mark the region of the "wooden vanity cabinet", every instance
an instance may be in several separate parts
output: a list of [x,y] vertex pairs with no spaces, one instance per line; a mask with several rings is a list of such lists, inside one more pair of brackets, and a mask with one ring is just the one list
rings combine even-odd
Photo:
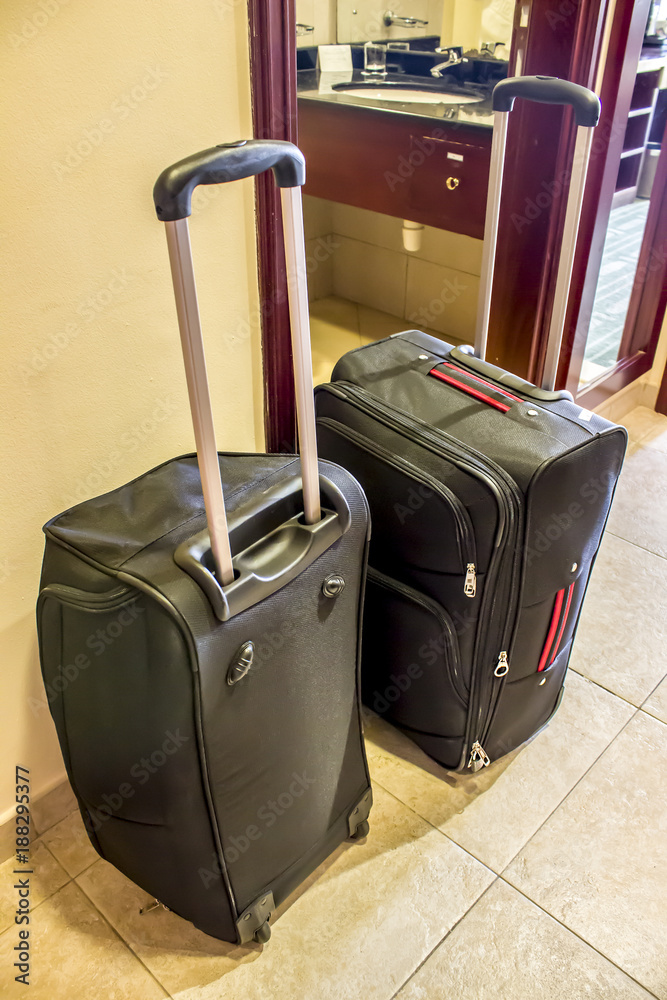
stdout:
[[306,158],[306,194],[362,208],[482,239],[488,182],[492,131],[443,119],[432,119],[364,108],[335,105],[323,101],[299,100],[299,145]]

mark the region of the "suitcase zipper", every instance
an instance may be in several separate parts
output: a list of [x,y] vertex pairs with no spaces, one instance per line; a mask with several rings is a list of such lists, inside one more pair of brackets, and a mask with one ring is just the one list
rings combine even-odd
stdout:
[[470,756],[468,763],[468,767],[473,771],[479,770],[483,767],[489,766],[491,762],[490,759],[484,750],[479,741],[475,741],[472,746]]
[[446,659],[452,685],[464,706],[469,702],[469,692],[461,675],[461,669],[457,634],[453,623],[447,611],[437,602],[411,587],[370,567],[368,567],[368,579],[387,590],[396,592],[412,603],[420,605],[435,617],[448,641],[448,647],[452,655]]
[[[515,633],[518,605],[519,568],[521,553],[513,542],[520,534],[522,518],[521,498],[515,483],[496,463],[471,448],[465,448],[453,439],[425,422],[384,401],[352,383],[342,381],[324,386],[324,390],[343,399],[374,417],[408,438],[453,462],[485,483],[496,498],[499,517],[494,553],[488,573],[478,620],[485,626],[485,634],[479,626],[473,657],[471,681],[471,694],[466,745],[471,747],[476,742],[482,743],[487,736],[504,679],[494,677],[494,671],[482,669],[492,651],[488,636],[497,601],[497,593],[494,587],[505,551],[513,553],[508,600],[509,608],[503,616],[504,625],[499,645],[501,649],[511,651]],[[464,749],[461,766],[468,762],[468,752]]]
[[457,529],[457,538],[461,563],[467,568],[464,583],[464,592],[467,597],[474,597],[476,593],[476,549],[472,523],[465,507],[451,490],[432,476],[419,470],[409,462],[393,454],[381,446],[376,444],[359,432],[331,418],[318,418],[317,423],[332,429],[334,433],[351,441],[361,449],[379,458],[411,479],[426,486],[445,501],[453,512]]

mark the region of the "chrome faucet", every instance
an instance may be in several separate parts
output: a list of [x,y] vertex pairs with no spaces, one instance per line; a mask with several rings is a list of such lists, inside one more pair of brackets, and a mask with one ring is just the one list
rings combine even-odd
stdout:
[[396,15],[390,10],[385,12],[383,19],[384,26],[393,26],[410,27],[410,28],[427,25],[429,21],[411,17],[407,17]]
[[436,78],[440,78],[444,70],[459,65],[468,61],[468,60],[457,53],[455,49],[450,49],[448,52],[448,57],[447,61],[438,64],[432,67],[430,70],[431,75]]

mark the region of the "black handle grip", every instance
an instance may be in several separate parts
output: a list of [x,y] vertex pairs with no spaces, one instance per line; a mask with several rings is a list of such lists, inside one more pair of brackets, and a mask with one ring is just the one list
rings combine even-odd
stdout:
[[515,98],[521,98],[541,103],[561,105],[568,104],[572,106],[575,112],[577,126],[595,127],[598,123],[601,109],[598,96],[592,91],[580,85],[554,77],[540,76],[511,77],[498,83],[493,91],[492,106],[494,111],[508,112],[512,111]]
[[158,218],[162,221],[175,221],[191,215],[191,196],[195,187],[201,184],[217,184],[230,182],[259,174],[271,169],[278,187],[292,187],[304,185],[305,179],[305,161],[302,153],[293,143],[280,140],[241,140],[232,143],[219,145],[187,157],[164,170],[160,175],[153,190],[154,203]]
[[469,353],[465,348],[454,347],[450,352],[449,356],[459,364],[501,385],[522,393],[522,395],[543,402],[551,402],[565,399],[571,401],[573,400],[572,394],[566,390],[545,390]]

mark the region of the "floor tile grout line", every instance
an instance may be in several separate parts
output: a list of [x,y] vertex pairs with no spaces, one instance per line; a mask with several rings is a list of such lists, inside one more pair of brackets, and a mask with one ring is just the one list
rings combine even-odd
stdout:
[[451,271],[457,271],[463,274],[480,279],[480,274],[474,271],[470,271],[455,267],[451,264],[446,264],[423,257],[419,257],[412,252],[404,249],[395,249],[361,239],[357,236],[350,236],[347,234],[334,232],[333,235],[339,238],[350,240],[375,249],[379,249],[404,257],[408,260],[416,260]]
[[616,734],[602,750],[586,770],[575,783],[534,832],[498,874],[502,877],[509,867],[518,857],[521,853],[539,833],[549,821],[557,810],[561,808],[590,772],[598,763],[605,754],[622,734],[641,710],[639,707],[632,706],[635,710],[631,716]]
[[78,811],[78,807],[77,806],[73,807],[75,808],[51,824],[46,828],[40,832],[34,827],[36,835],[35,839],[38,839],[42,837],[47,833],[51,831],[54,827],[58,825],[70,816],[72,812]]
[[[43,847],[62,871],[67,875],[67,880],[42,899],[39,903],[30,907],[28,911],[30,915],[34,912],[44,903],[55,895],[73,881],[73,879],[51,851],[46,844],[42,843]],[[0,938],[15,926],[13,922],[10,926],[0,933]],[[12,859],[11,855],[7,861]]]
[[484,867],[495,877],[499,875],[490,865],[477,856],[470,850],[464,847],[450,836],[411,806],[401,799],[394,793],[379,782],[371,780],[372,782],[380,787],[390,796],[415,815],[457,848],[462,851],[476,862]]
[[472,904],[461,916],[435,945],[431,950],[393,994],[390,1000],[395,1000],[398,995],[418,973],[445,941],[462,922],[474,908],[500,879],[500,875],[496,875],[493,880],[483,891]]
[[136,959],[147,972],[151,978],[165,994],[168,999],[172,1000],[172,995],[151,970],[137,953],[130,943],[124,939],[120,933],[96,905],[94,901],[88,894],[83,887],[78,884],[75,879],[73,881],[79,891],[83,894],[85,898],[99,915],[104,922],[123,945]]
[[[46,844],[42,845],[68,877],[66,882],[56,888],[53,892],[46,896],[38,903],[30,908],[29,913],[31,915],[35,912],[46,902],[54,897],[60,891],[73,882],[75,883],[79,875],[74,876],[70,875],[61,863],[50,850]],[[79,874],[82,874],[99,861],[101,858],[97,858]],[[10,926],[0,933],[0,938],[15,926],[11,923]]]
[[[634,709],[639,709],[642,707],[636,704],[617,692],[607,687],[599,681],[592,678],[575,667],[568,666],[568,671],[577,674],[585,681],[596,686],[606,693],[610,694],[627,705]],[[665,678],[663,677],[659,683]]]
[[[171,995],[164,985],[160,982],[131,946],[112,925],[81,886],[75,881],[78,877],[102,859],[98,858],[76,876],[70,876],[45,844],[42,845],[59,866],[68,876],[68,880],[34,906],[30,908],[29,912],[31,916],[46,902],[51,899],[63,889],[72,884],[82,893],[93,908],[110,928],[113,933],[140,963],[159,987],[166,995],[171,1000]],[[10,926],[0,933],[0,938],[12,930],[15,924],[10,924]]]
[[613,535],[615,537],[639,549],[664,561],[667,561],[667,556],[663,556],[662,554],[654,551],[641,544],[626,538],[623,536],[607,528],[605,530],[605,534]]
[[572,934],[631,980],[640,988],[656,1000],[660,1000],[652,991],[616,962],[584,937],[580,933],[569,926],[520,888],[505,878],[502,873],[497,877],[512,889],[518,893],[552,919],[567,931]]
[[95,859],[83,868],[78,874],[72,877],[76,880],[87,872],[93,867],[101,860],[105,860],[99,854]]
[[642,707],[638,710],[651,719],[663,725],[667,725],[667,722],[663,719],[655,715],[648,709]]
[[553,808],[538,827],[521,846],[508,862],[504,865],[500,872],[496,872],[490,865],[451,837],[414,808],[406,803],[397,795],[377,780],[372,778],[372,782],[382,788],[386,793],[420,818],[432,828],[441,834],[449,841],[497,876],[502,876],[525,848],[541,830],[554,814],[564,803],[602,757],[613,744],[642,709],[627,702],[635,710],[618,732],[600,752],[589,766]]
[[[653,696],[664,681],[667,680],[667,672],[658,682],[644,700],[639,708],[647,714],[651,714],[650,712],[646,712],[646,709],[644,709],[645,704]],[[660,721],[665,721],[663,720],[657,720]]]

